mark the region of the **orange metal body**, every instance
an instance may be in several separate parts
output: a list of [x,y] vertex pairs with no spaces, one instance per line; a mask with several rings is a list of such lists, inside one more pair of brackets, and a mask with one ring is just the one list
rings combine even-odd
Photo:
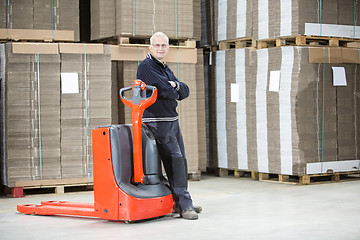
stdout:
[[42,215],[68,215],[88,217],[96,217],[94,209],[94,203],[79,203],[75,202],[57,201],[42,201],[41,205],[29,204],[18,205],[17,208],[18,211],[25,214]]
[[110,133],[108,128],[98,128],[93,130],[93,157],[94,161],[93,165],[94,169],[94,191],[95,211],[98,217],[103,219],[120,220],[129,220],[133,221],[165,215],[172,212],[173,200],[171,195],[157,198],[136,198],[127,194],[118,186],[114,177],[112,163],[110,148],[108,146],[110,143]]
[[[111,150],[110,127],[103,127],[92,130],[93,160],[94,198],[94,203],[84,203],[61,201],[42,201],[41,205],[27,204],[18,205],[17,210],[22,213],[26,214],[43,215],[67,215],[91,217],[112,220],[118,220],[133,221],[157,217],[171,213],[173,208],[173,199],[171,194],[165,196],[152,198],[140,198],[131,196],[121,189],[114,176],[113,162]],[[132,108],[133,138],[133,155],[134,177],[133,182],[138,184],[143,182],[144,175],[143,170],[141,132],[141,122],[143,111],[150,105],[155,102],[157,93],[156,88],[153,95],[153,97],[141,100],[137,105],[131,101],[122,99],[124,103]],[[135,80],[133,86],[140,86],[142,91],[145,91],[145,86],[140,80]]]

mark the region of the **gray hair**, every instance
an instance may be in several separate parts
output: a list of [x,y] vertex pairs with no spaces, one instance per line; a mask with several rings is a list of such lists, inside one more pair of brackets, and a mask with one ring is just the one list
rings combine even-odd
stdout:
[[150,39],[150,43],[152,46],[153,38],[154,37],[162,37],[166,39],[168,45],[169,43],[169,39],[167,35],[165,33],[161,32],[157,32],[153,34]]

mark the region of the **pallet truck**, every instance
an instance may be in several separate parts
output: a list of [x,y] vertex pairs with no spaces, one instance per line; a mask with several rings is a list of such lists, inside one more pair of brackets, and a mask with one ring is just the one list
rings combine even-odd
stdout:
[[[119,95],[123,103],[132,108],[132,124],[114,125],[99,127],[92,131],[93,161],[94,203],[87,203],[60,201],[42,201],[41,205],[29,204],[17,205],[17,210],[21,213],[33,215],[63,215],[91,217],[109,220],[131,222],[163,216],[173,212],[173,200],[171,192],[163,180],[154,136],[142,122],[143,111],[157,100],[157,89],[144,83],[140,80],[134,80],[133,85],[120,89]],[[125,97],[125,92],[133,90],[132,98]]]

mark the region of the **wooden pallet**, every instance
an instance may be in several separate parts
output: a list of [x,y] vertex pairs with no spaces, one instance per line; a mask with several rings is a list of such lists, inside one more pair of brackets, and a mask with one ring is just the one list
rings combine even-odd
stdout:
[[248,170],[230,169],[220,168],[215,169],[215,175],[221,177],[231,176],[236,177],[240,177],[251,178],[252,180],[256,180],[264,182],[272,182],[290,184],[294,184],[303,185],[321,183],[329,183],[347,181],[360,180],[360,171],[342,172],[333,173],[313,174],[306,175],[300,176],[280,174],[265,173]]
[[337,37],[330,37],[310,36],[299,35],[295,36],[282,37],[271,39],[258,40],[257,47],[259,49],[275,47],[288,46],[319,46],[340,47],[354,47],[354,44],[360,43],[360,39],[339,38]]
[[225,50],[235,48],[255,48],[256,46],[256,39],[255,41],[253,37],[245,37],[243,38],[239,38],[231,40],[220,41],[218,46],[218,50]]
[[215,175],[221,177],[230,176],[242,178],[241,177],[247,178],[256,179],[256,172],[249,170],[232,169],[218,168],[216,171]]
[[192,172],[188,173],[188,179],[192,181],[200,181],[201,179],[201,172],[199,171],[197,172]]
[[93,183],[88,183],[90,184],[83,184],[61,185],[48,185],[20,187],[7,188],[2,191],[6,194],[10,194],[13,198],[19,198],[25,196],[23,195],[43,194],[52,193],[59,194],[63,194],[66,192],[93,191]]
[[346,181],[360,180],[360,171],[353,171],[351,172],[342,172],[332,173],[314,174],[299,176],[288,175],[278,174],[262,173],[258,173],[258,180],[266,182],[274,182],[290,184],[295,184],[306,185],[310,184],[329,183],[339,182]]
[[6,195],[11,193],[12,197],[23,197],[24,193],[29,194],[51,193],[62,194],[66,192],[73,191],[93,190],[93,178],[91,177],[89,178],[79,178],[63,179],[39,180],[30,180],[18,181],[14,184],[8,187],[3,190]]

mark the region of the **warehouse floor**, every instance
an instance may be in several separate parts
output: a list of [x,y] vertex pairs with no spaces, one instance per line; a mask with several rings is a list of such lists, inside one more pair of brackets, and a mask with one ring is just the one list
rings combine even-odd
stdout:
[[172,240],[181,239],[296,239],[306,240],[313,239],[360,239],[360,181],[305,185],[292,185],[279,183],[261,182],[244,178],[203,176],[201,181],[190,181],[189,188],[195,202],[204,208],[197,221],[190,221],[180,218],[177,213],[153,220],[129,224],[89,218],[50,216],[37,216],[20,214],[16,210],[16,204],[33,203],[39,204],[42,200],[61,200],[85,202],[93,202],[93,191],[86,192],[66,193],[62,195],[51,194],[29,195],[23,198],[14,199],[4,196],[0,196],[0,239],[64,239],[68,240],[75,239],[163,239],[168,238]]

